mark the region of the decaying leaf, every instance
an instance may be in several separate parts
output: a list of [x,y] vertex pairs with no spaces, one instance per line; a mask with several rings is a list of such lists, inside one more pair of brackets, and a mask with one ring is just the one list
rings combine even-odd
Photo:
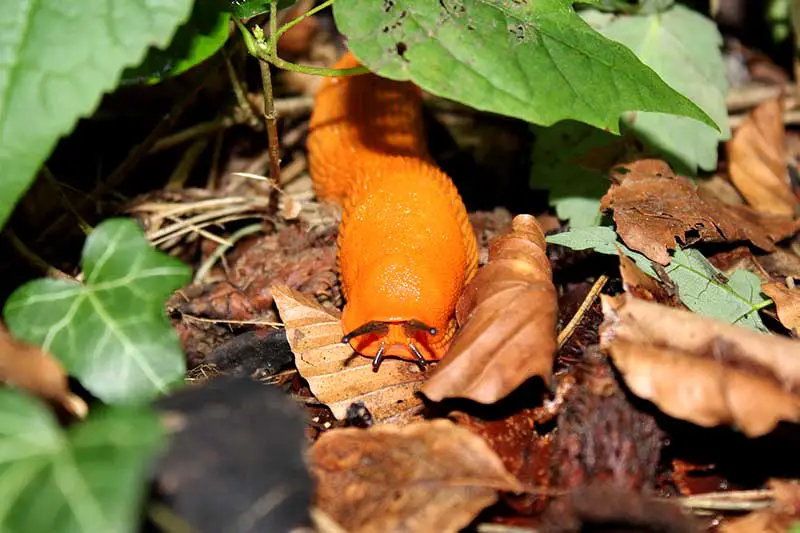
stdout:
[[734,426],[750,437],[763,435],[771,431],[780,420],[800,421],[800,341],[756,332],[681,310],[623,295],[619,297],[602,296],[605,320],[601,328],[601,346],[610,354],[628,386],[634,394],[651,401],[667,414],[706,427],[726,424]]
[[341,343],[343,332],[340,318],[325,309],[314,300],[286,286],[278,285],[270,289],[286,329],[288,341],[295,355],[295,361],[298,371],[308,383],[313,395],[330,408],[336,418],[340,420],[345,419],[347,407],[355,402],[362,402],[369,410],[376,422],[406,423],[421,410],[422,402],[414,393],[426,377],[415,363],[387,358],[381,365],[380,372],[373,372],[371,359],[356,354],[350,346]]
[[778,318],[785,327],[797,335],[800,330],[800,290],[788,288],[785,284],[778,282],[770,282],[761,284],[762,291],[774,301],[777,309]]
[[735,132],[732,139],[725,144],[728,160],[730,178],[742,195],[752,207],[758,211],[777,215],[794,216],[797,210],[798,202],[792,191],[788,178],[785,141],[785,129],[783,121],[783,108],[779,96],[765,101],[752,110],[741,125]]
[[733,519],[727,523],[723,523],[720,528],[720,533],[792,533],[792,526],[796,526],[800,521],[800,484],[795,481],[787,481],[776,479],[770,479],[766,485],[773,491],[773,503],[769,508],[759,510],[742,517]]
[[482,438],[448,420],[434,420],[414,423],[402,428],[385,425],[366,430],[350,428],[332,430],[322,435],[310,450],[311,470],[317,481],[316,505],[350,533],[401,531],[408,532],[456,532],[471,522],[480,511],[497,500],[499,491],[521,492],[524,488],[505,468],[502,462]]
[[60,405],[72,414],[82,418],[88,413],[88,407],[84,401],[70,391],[66,372],[58,360],[35,345],[22,342],[13,338],[1,324],[0,327],[0,382],[21,388],[44,399]]
[[682,306],[677,298],[676,287],[663,285],[654,278],[646,273],[630,258],[620,248],[619,252],[620,266],[620,272],[624,288],[626,292],[638,298],[661,303],[677,307]]
[[514,218],[511,233],[493,240],[490,246],[489,261],[466,287],[458,303],[456,313],[460,327],[446,356],[422,388],[424,394],[436,402],[448,397],[461,397],[484,403],[493,403],[507,395],[532,376],[541,376],[546,383],[550,382],[556,343],[557,299],[543,233],[533,216],[521,215]]
[[670,261],[668,249],[676,249],[679,240],[688,245],[698,241],[719,242],[750,241],[761,249],[772,251],[776,242],[793,234],[800,228],[800,220],[785,216],[758,213],[748,206],[726,204],[706,192],[697,190],[688,179],[674,175],[666,162],[653,159],[643,159],[628,164],[614,174],[615,183],[601,201],[602,210],[612,209],[618,233],[627,246],[642,253],[652,260],[666,266]]

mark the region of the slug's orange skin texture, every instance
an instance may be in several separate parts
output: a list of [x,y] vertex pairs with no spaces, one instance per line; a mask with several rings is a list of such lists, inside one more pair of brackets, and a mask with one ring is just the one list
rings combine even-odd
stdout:
[[[338,240],[338,254],[343,290],[346,302],[342,318],[344,331],[348,333],[370,322],[388,323],[379,331],[358,336],[350,341],[352,347],[361,354],[374,357],[383,345],[383,355],[417,361],[411,345],[428,361],[443,358],[455,329],[454,308],[460,293],[477,269],[477,243],[463,203],[453,183],[434,163],[428,153],[424,135],[420,91],[415,85],[366,75],[325,79],[317,95],[308,140],[310,170],[318,199],[342,204],[343,211]],[[347,68],[360,65],[348,52],[337,64],[335,68]],[[414,323],[436,328],[433,336],[423,328],[408,327]]]

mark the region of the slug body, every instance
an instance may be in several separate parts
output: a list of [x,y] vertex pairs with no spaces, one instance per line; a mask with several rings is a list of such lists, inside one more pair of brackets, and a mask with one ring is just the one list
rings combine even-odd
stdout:
[[[410,83],[393,81],[370,74],[325,79],[317,94],[311,119],[308,143],[310,170],[317,198],[342,205],[343,210],[338,239],[338,258],[342,285],[346,302],[342,317],[345,339],[359,353],[373,358],[375,368],[386,355],[419,362],[442,359],[455,330],[454,308],[463,288],[477,270],[477,242],[462,201],[450,178],[436,166],[428,153],[424,135],[420,89]],[[334,68],[348,68],[360,65],[348,51]]]

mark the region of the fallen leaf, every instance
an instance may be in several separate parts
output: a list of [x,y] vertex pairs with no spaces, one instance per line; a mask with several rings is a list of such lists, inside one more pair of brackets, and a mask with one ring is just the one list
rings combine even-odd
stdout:
[[683,304],[695,312],[761,331],[767,331],[757,312],[766,301],[760,294],[760,280],[756,275],[744,270],[733,272],[729,278],[713,266],[698,250],[690,248],[675,251],[671,261],[666,267],[662,267],[639,253],[633,252],[617,240],[615,231],[606,227],[582,228],[550,236],[546,240],[552,244],[557,244],[580,250],[590,248],[599,253],[617,255],[621,252],[632,259],[643,272],[658,279],[667,279],[674,284],[678,297]]
[[783,325],[796,335],[800,332],[800,290],[788,288],[785,284],[778,282],[771,282],[761,284],[762,291],[774,301],[776,306],[778,317]]
[[633,393],[652,402],[668,415],[708,427],[724,424],[732,425],[751,438],[771,432],[780,420],[800,422],[800,341],[756,332],[685,311],[623,295],[618,297],[601,296],[605,319],[601,329],[601,345],[611,356],[626,383]]
[[311,470],[316,479],[316,505],[350,533],[401,531],[408,533],[434,531],[443,533],[459,531],[473,520],[480,511],[497,501],[499,491],[523,492],[523,487],[505,468],[502,462],[482,438],[448,420],[415,422],[405,427],[377,426],[366,430],[349,428],[332,430],[323,434],[310,450]]
[[67,374],[60,362],[37,346],[19,341],[13,338],[1,324],[0,326],[0,382],[25,390],[41,398],[60,405],[72,414],[81,418],[85,417],[88,412],[88,407],[84,401],[70,391]]
[[761,509],[742,517],[731,520],[727,523],[723,523],[720,528],[721,533],[787,533],[793,531],[792,526],[796,527],[800,519],[800,484],[795,481],[787,481],[776,479],[770,479],[767,484],[768,488],[772,490],[773,496],[773,502],[771,506],[765,509]]
[[793,216],[797,212],[798,202],[792,191],[788,176],[783,109],[780,96],[765,101],[752,110],[734,134],[731,140],[725,143],[731,180],[742,195],[755,210],[776,215]]
[[654,301],[675,307],[682,306],[676,296],[675,287],[668,287],[661,283],[651,276],[647,274],[630,258],[620,248],[619,252],[620,266],[620,272],[625,292],[630,294],[636,297],[650,301]]
[[288,340],[294,354],[296,367],[317,399],[328,406],[339,421],[346,417],[347,408],[354,402],[362,402],[377,422],[407,423],[422,409],[422,400],[414,394],[426,376],[415,363],[387,358],[381,365],[379,373],[373,371],[371,359],[355,353],[349,345],[340,342],[344,334],[339,316],[325,309],[314,300],[284,285],[271,286],[271,292],[285,326]]
[[800,228],[800,221],[787,216],[758,213],[748,206],[726,204],[704,191],[698,191],[688,179],[676,176],[665,162],[653,159],[642,159],[628,164],[614,173],[615,182],[601,201],[601,209],[612,210],[618,233],[627,246],[642,253],[652,260],[666,266],[670,261],[668,250],[678,248],[678,240],[687,245],[698,241],[711,242],[749,241],[767,251],[772,251],[776,242],[793,234]]
[[514,218],[511,233],[493,240],[490,246],[489,261],[465,288],[457,305],[456,314],[460,327],[445,357],[420,391],[432,400],[439,401],[447,397],[461,397],[484,403],[493,403],[506,396],[529,378],[540,375],[548,385],[551,379],[553,359],[556,348],[557,299],[543,232],[533,216],[521,215]]

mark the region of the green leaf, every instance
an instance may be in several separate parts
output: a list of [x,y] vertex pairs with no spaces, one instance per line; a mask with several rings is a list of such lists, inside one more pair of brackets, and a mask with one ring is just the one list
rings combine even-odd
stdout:
[[[230,6],[231,10],[236,17],[240,19],[245,19],[265,13],[269,11],[271,4],[276,0],[230,0]],[[296,0],[278,0],[278,9],[289,7],[296,3]]]
[[[728,279],[696,249],[678,249],[664,270],[675,285],[679,298],[684,305],[694,312],[730,323],[740,325],[760,331],[768,331],[757,312],[768,301],[760,292],[760,279],[753,273],[743,270],[735,271]],[[651,261],[644,256],[627,248],[618,240],[617,235],[611,228],[602,226],[591,228],[582,228],[546,237],[548,243],[563,245],[576,250],[592,249],[601,254],[618,255],[617,247],[634,260],[640,268],[648,274],[659,279]]]
[[231,12],[220,8],[225,5],[218,1],[204,0],[197,2],[188,21],[179,27],[169,47],[164,50],[151,47],[145,59],[139,66],[123,71],[123,83],[155,83],[165,78],[177,75],[203,62],[219,50],[226,42],[230,34],[230,26]]
[[598,226],[601,220],[600,199],[607,191],[610,184],[607,174],[583,165],[580,160],[587,157],[590,153],[609,149],[619,142],[621,138],[579,122],[571,121],[563,121],[549,127],[535,127],[536,137],[532,158],[530,185],[532,189],[546,189],[549,193],[549,204],[555,207],[558,218],[568,220],[571,228]]
[[145,493],[149,462],[164,448],[165,441],[157,417],[148,411],[131,407],[105,408],[91,414],[88,419],[65,431],[61,429],[52,414],[37,400],[13,389],[0,389],[0,409],[3,419],[0,425],[0,531],[12,533],[40,532],[75,533],[132,533],[140,530],[140,507]]
[[618,255],[618,249],[635,261],[638,266],[648,274],[654,277],[658,277],[652,266],[652,262],[645,256],[628,248],[618,240],[616,232],[612,228],[604,226],[597,226],[574,229],[569,231],[551,235],[546,237],[546,242],[563,246],[576,250],[585,250],[590,249],[602,254],[611,255]]
[[615,16],[592,10],[581,12],[585,19],[607,37],[630,47],[642,61],[654,70],[669,84],[702,108],[721,128],[721,132],[697,121],[683,117],[651,112],[638,112],[627,115],[625,120],[641,139],[661,152],[683,171],[695,175],[698,167],[708,171],[716,168],[719,141],[731,138],[726,103],[727,85],[724,62],[721,51],[722,38],[713,21],[682,5],[676,5],[665,12],[644,16]]
[[764,332],[768,331],[758,314],[758,308],[768,300],[762,296],[760,288],[761,282],[757,275],[745,270],[736,270],[728,279],[717,269],[698,251],[694,249],[675,250],[672,260],[665,270],[677,287],[680,300],[692,311],[728,322]]
[[31,184],[40,166],[50,153],[60,137],[70,131],[78,118],[90,114],[99,103],[102,93],[115,87],[124,67],[141,63],[148,46],[164,47],[169,43],[177,25],[188,17],[193,0],[93,0],[88,11],[86,0],[63,0],[46,2],[34,0],[5,0],[1,9],[0,72],[0,182],[3,192],[0,202],[0,228],[4,225],[17,202]]
[[135,221],[128,219],[110,219],[97,226],[87,239],[81,256],[85,284],[61,279],[40,279],[24,284],[15,291],[5,304],[4,315],[7,325],[17,338],[38,344],[58,357],[69,373],[77,377],[86,389],[105,402],[129,402],[149,399],[181,381],[185,370],[185,360],[178,337],[165,316],[164,303],[173,291],[189,282],[191,270],[179,261],[152,248]]
[[477,109],[515,117],[540,125],[549,125],[564,119],[575,119],[617,133],[622,112],[632,110],[656,111],[689,116],[713,126],[713,121],[696,105],[664,83],[658,75],[638,60],[629,49],[597,33],[576,14],[569,0],[540,0],[536,2],[507,2],[500,0],[393,0],[389,2],[370,0],[337,0],[333,9],[337,27],[347,36],[350,49],[370,69],[385,77],[400,80],[411,80],[427,91],[471,106]]

